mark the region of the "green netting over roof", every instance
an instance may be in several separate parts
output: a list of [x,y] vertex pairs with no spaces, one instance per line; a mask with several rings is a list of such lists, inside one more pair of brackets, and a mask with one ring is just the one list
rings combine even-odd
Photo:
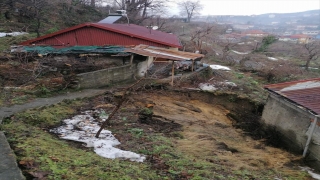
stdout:
[[112,54],[123,53],[125,48],[120,46],[75,46],[63,48],[54,48],[50,46],[25,46],[24,48],[23,46],[23,51],[32,53],[31,52],[40,54],[44,55],[49,54],[73,54],[92,53],[101,53]]

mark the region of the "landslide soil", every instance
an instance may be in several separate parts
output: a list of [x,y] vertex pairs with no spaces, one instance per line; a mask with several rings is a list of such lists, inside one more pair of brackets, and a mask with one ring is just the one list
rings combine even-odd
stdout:
[[[230,96],[215,96],[209,93],[194,93],[162,92],[156,93],[139,93],[131,97],[135,105],[144,106],[151,103],[154,104],[153,111],[153,117],[169,122],[182,125],[181,132],[183,138],[176,140],[175,145],[178,150],[186,154],[215,163],[222,164],[235,171],[244,169],[256,171],[269,169],[278,170],[294,176],[298,169],[295,162],[299,161],[299,157],[279,148],[267,146],[263,139],[259,140],[255,140],[242,130],[234,127],[235,122],[227,116],[231,112],[225,108],[227,107],[231,109],[235,112],[237,111],[248,115],[243,115],[239,114],[242,118],[259,117],[254,115],[253,109],[257,109],[247,100],[239,100],[236,102],[229,102]],[[257,121],[260,119],[253,119]]]

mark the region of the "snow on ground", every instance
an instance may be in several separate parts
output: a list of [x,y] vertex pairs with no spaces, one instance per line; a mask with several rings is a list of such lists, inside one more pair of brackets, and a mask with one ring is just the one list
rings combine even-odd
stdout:
[[229,67],[218,65],[210,65],[210,69],[211,68],[215,70],[228,70],[226,71],[231,70]]
[[214,85],[207,83],[200,83],[199,86],[200,89],[204,91],[213,92],[217,90],[218,88],[217,89]]
[[244,55],[251,53],[252,52],[240,52],[233,50],[231,51],[237,54]]
[[320,180],[320,175],[313,172],[314,170],[308,167],[300,167],[302,171],[307,171],[309,174],[310,176],[311,174],[312,178],[317,179],[315,180]]
[[223,82],[219,82],[207,83],[200,83],[198,86],[199,89],[204,91],[213,92],[219,89],[223,89],[227,87],[228,88],[237,87],[237,85],[235,83],[227,81]]
[[0,32],[0,37],[11,36],[17,36],[21,35],[28,34],[27,32],[18,32],[6,33]]
[[277,61],[279,59],[272,57],[268,57],[268,59],[273,61]]
[[143,162],[146,158],[145,156],[128,151],[121,150],[113,147],[121,143],[112,135],[111,131],[103,130],[98,138],[95,137],[96,132],[98,131],[100,127],[97,120],[93,116],[94,113],[100,114],[99,116],[104,122],[109,116],[103,111],[95,111],[85,111],[83,115],[79,115],[75,116],[71,119],[67,119],[63,120],[64,125],[57,128],[52,129],[49,131],[54,133],[59,134],[60,138],[63,139],[86,143],[86,147],[94,147],[94,151],[99,155],[103,157],[112,159],[119,158],[129,159],[132,161]]

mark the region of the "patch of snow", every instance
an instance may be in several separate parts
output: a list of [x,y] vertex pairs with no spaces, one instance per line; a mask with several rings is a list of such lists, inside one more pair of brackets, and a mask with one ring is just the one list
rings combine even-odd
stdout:
[[240,52],[233,50],[231,51],[237,54],[244,55],[251,53],[252,52]]
[[273,61],[277,61],[279,59],[272,57],[268,57],[268,59]]
[[222,85],[224,85],[232,87],[237,87],[237,85],[235,83],[226,81],[227,82],[221,82]]
[[0,37],[11,36],[16,36],[28,34],[27,32],[18,32],[6,33],[0,32]]
[[211,68],[215,70],[228,70],[226,71],[232,70],[228,67],[219,65],[210,65],[210,69]]
[[317,180],[320,180],[320,175],[313,172],[313,169],[312,169],[308,167],[300,167],[302,171],[307,171],[312,177],[313,178]]
[[217,90],[218,88],[217,89],[214,85],[207,83],[200,83],[199,86],[200,89],[204,91],[213,92]]
[[94,111],[85,111],[83,115],[79,115],[75,116],[71,119],[67,119],[63,120],[64,125],[57,128],[52,129],[49,131],[54,133],[59,134],[60,138],[63,139],[86,143],[86,147],[94,147],[94,151],[99,155],[103,157],[112,159],[119,158],[130,159],[131,161],[142,162],[147,158],[142,155],[133,152],[121,150],[113,147],[121,143],[112,135],[111,131],[106,130],[102,130],[98,139],[94,136],[100,128],[97,119],[93,118],[93,114],[99,114],[100,119],[104,120],[108,118],[108,115],[103,111]]

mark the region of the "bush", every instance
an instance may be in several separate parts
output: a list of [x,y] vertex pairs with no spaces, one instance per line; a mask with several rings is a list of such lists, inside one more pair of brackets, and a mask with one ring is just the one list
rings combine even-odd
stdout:
[[296,79],[301,75],[303,74],[303,70],[297,66],[287,61],[278,61],[275,64],[263,67],[258,73],[261,76],[265,78],[268,82],[272,83],[283,82]]

